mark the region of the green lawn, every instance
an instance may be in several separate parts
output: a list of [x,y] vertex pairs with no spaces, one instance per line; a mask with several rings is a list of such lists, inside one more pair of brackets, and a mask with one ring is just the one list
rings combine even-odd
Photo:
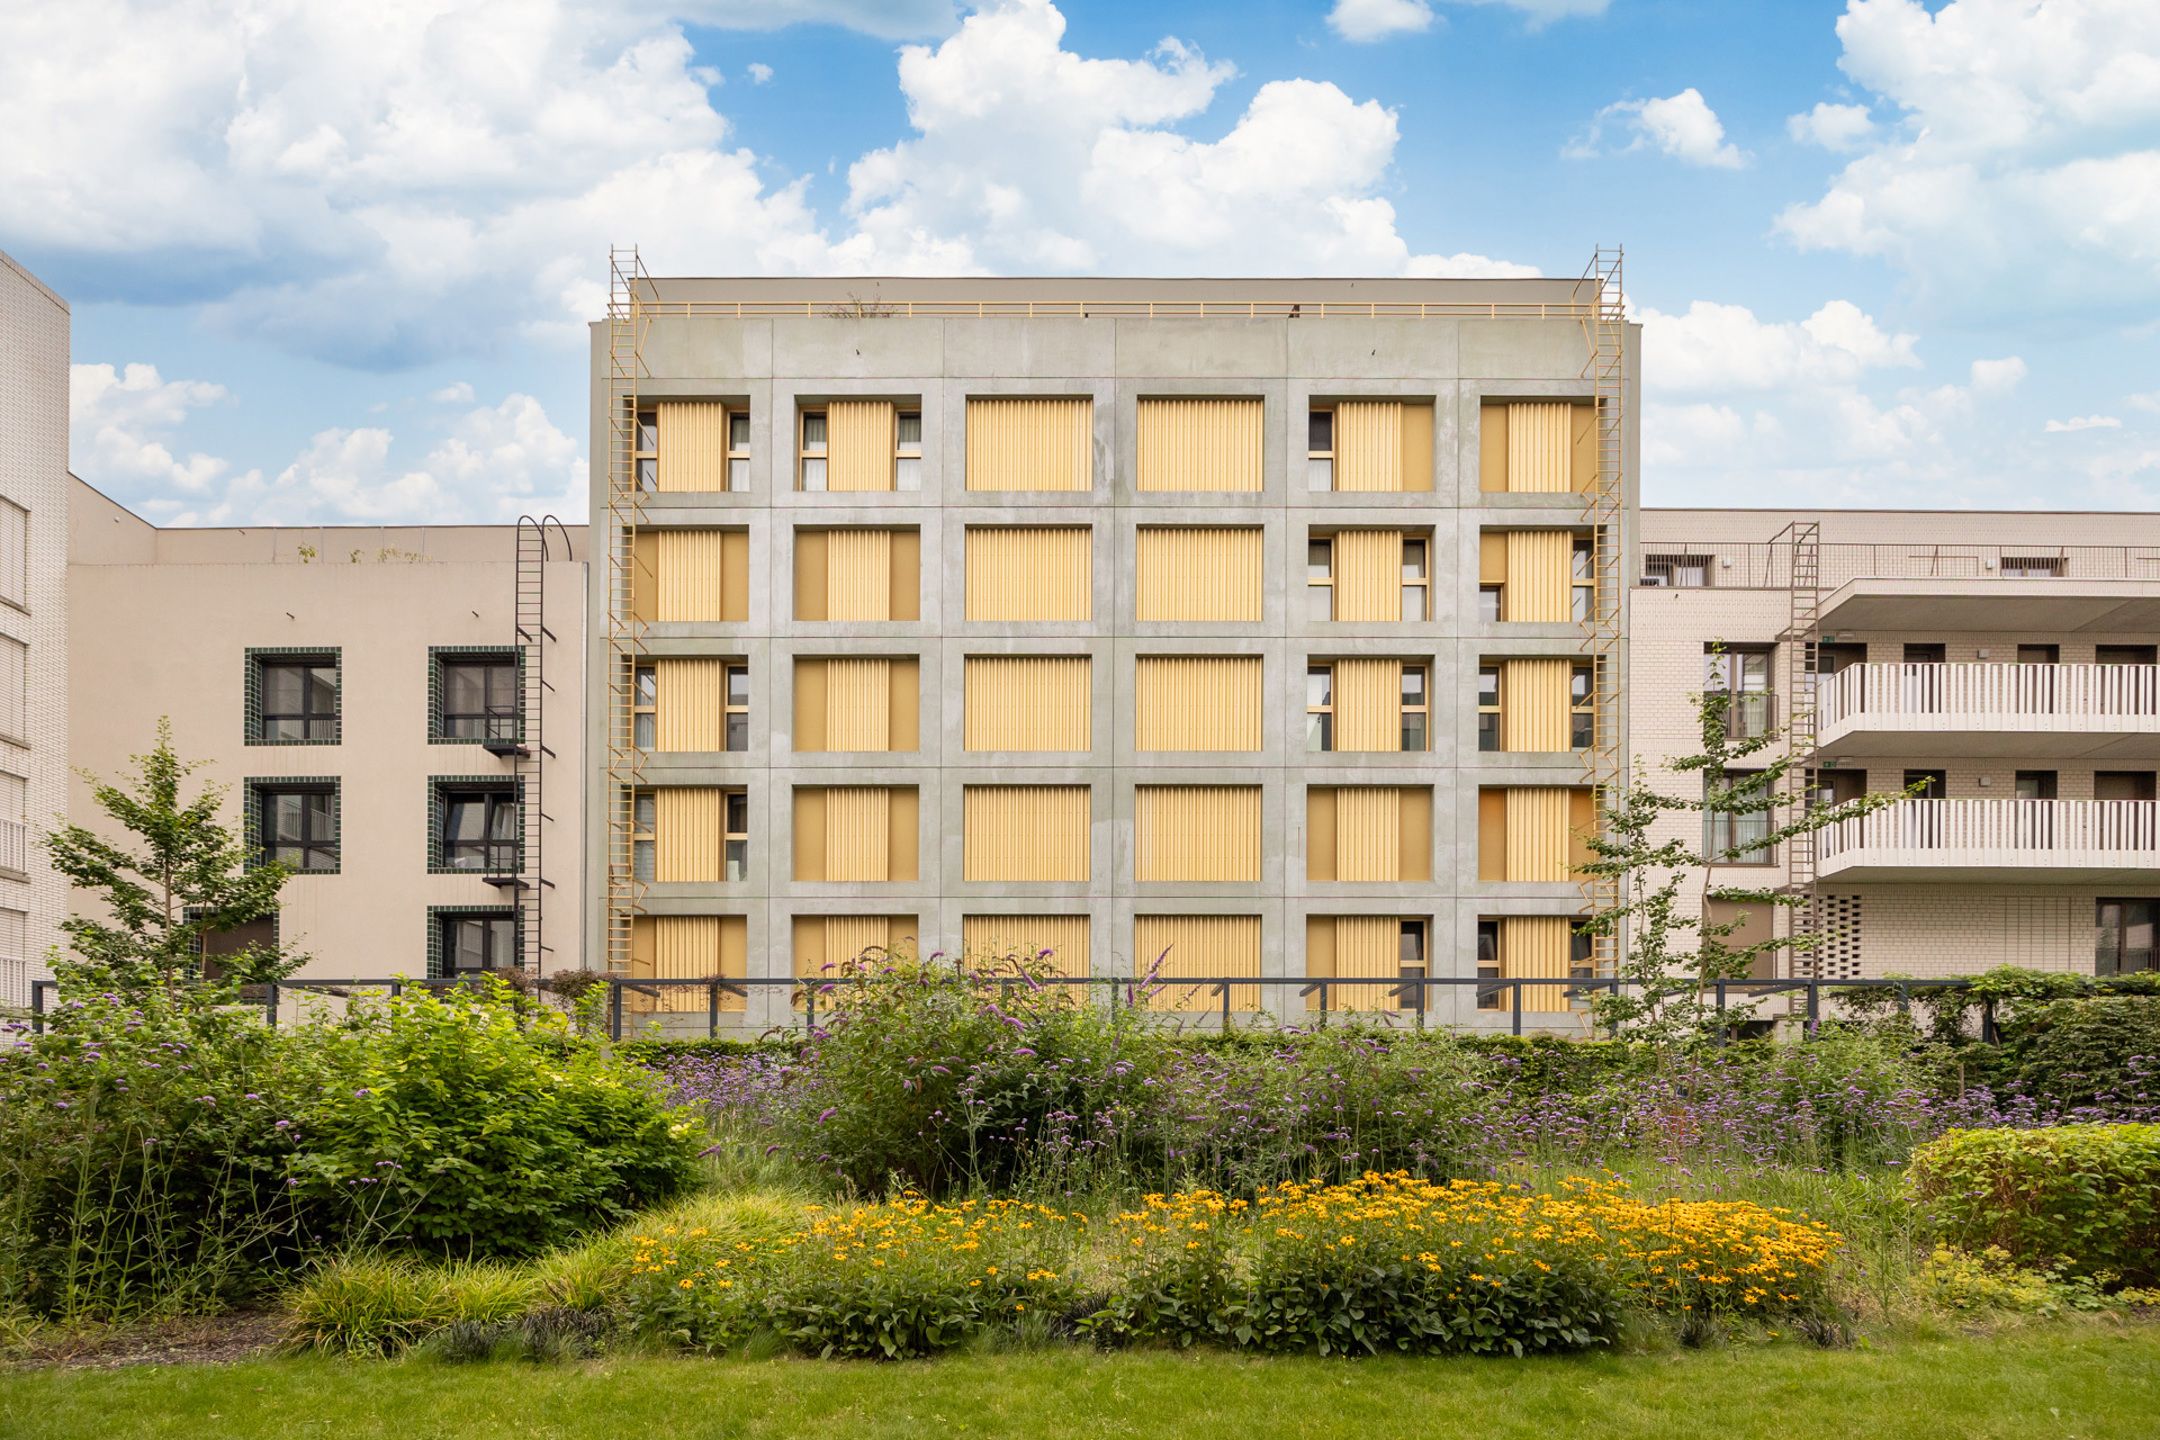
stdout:
[[0,1372],[0,1433],[10,1440],[307,1437],[479,1440],[483,1437],[838,1437],[1003,1436],[1356,1437],[1657,1437],[1661,1440],[1745,1440],[1751,1436],[1924,1437],[1928,1440],[2149,1437],[2160,1434],[2160,1327],[2076,1326],[1828,1353],[1787,1345],[1707,1352],[1534,1361],[1335,1362],[1157,1354],[1109,1356],[1073,1351],[886,1365],[636,1358],[567,1366],[270,1360],[229,1365]]

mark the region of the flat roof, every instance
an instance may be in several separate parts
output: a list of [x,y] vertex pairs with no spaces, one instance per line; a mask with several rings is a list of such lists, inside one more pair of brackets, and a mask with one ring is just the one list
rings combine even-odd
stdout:
[[660,302],[771,306],[844,307],[851,302],[949,306],[1046,304],[1100,307],[1207,302],[1210,306],[1256,304],[1274,309],[1303,304],[1446,306],[1566,304],[1594,297],[1593,286],[1576,277],[1450,278],[1398,277],[830,276],[786,277],[740,276],[656,276],[649,279],[648,297]]

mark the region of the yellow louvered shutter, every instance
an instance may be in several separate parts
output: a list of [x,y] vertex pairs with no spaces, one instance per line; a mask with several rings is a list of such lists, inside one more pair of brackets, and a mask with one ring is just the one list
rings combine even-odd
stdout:
[[[1146,1008],[1204,1013],[1221,1011],[1222,999],[1213,987],[1177,983],[1196,978],[1258,977],[1260,970],[1261,919],[1255,915],[1137,915],[1134,921],[1134,974],[1148,985],[1141,998]],[[1230,986],[1230,1007],[1234,1012],[1258,1009],[1259,987],[1255,985]]]
[[1088,786],[970,786],[964,788],[963,876],[967,882],[1084,883],[1090,878],[1090,791]]
[[1137,786],[1135,801],[1135,880],[1142,882],[1256,883],[1260,878],[1260,786]]
[[1507,752],[1559,752],[1571,749],[1571,662],[1562,658],[1505,660],[1501,664],[1501,750]]
[[821,618],[834,621],[879,621],[892,619],[893,559],[893,532],[879,529],[842,529],[825,532],[827,557],[827,614]]
[[1263,531],[1257,527],[1178,527],[1142,526],[1137,531],[1137,619],[1143,622],[1257,622],[1263,618]]
[[1516,402],[1506,406],[1506,488],[1509,493],[1565,493],[1574,490],[1574,437],[1571,419],[1572,406],[1566,403]]
[[[1571,974],[1571,936],[1574,922],[1566,917],[1536,916],[1507,916],[1500,919],[1499,952],[1502,978],[1565,978]],[[1526,1012],[1542,1013],[1563,1012],[1572,1009],[1566,986],[1538,985],[1521,987],[1521,1008]]]
[[1256,399],[1142,399],[1137,406],[1138,491],[1260,492],[1263,488],[1264,402]]
[[727,408],[722,403],[707,401],[662,401],[657,403],[658,440],[656,489],[663,493],[714,492],[728,490]]
[[835,882],[884,882],[890,880],[891,793],[885,787],[851,786],[826,789],[826,813],[825,880]]
[[725,664],[717,659],[660,659],[653,661],[655,688],[655,750],[662,752],[717,752],[725,749]]
[[1397,787],[1354,786],[1337,789],[1337,880],[1347,883],[1395,882],[1402,879],[1402,791]]
[[1335,453],[1334,490],[1355,493],[1403,491],[1403,403],[1391,401],[1343,401],[1335,409]]
[[[1392,916],[1333,916],[1334,937],[1333,977],[1349,979],[1399,979],[1401,971],[1400,950],[1401,920]],[[1391,986],[1366,984],[1331,988],[1328,1001],[1331,1010],[1394,1010],[1400,1005],[1397,990]]]
[[714,530],[661,530],[652,532],[652,568],[657,600],[647,618],[660,622],[700,622],[726,619],[725,532]]
[[1339,622],[1398,622],[1401,618],[1403,532],[1396,530],[1343,530],[1334,536],[1334,618]]
[[1537,883],[1565,882],[1571,878],[1571,790],[1563,787],[1508,787],[1504,791],[1505,862],[1502,879],[1508,882]]
[[724,879],[722,819],[723,791],[716,787],[659,787],[655,791],[654,878],[658,883],[715,883]]
[[[794,967],[797,978],[822,981],[837,978],[846,966],[868,954],[873,964],[880,956],[906,944],[914,927],[914,917],[873,915],[797,915],[793,921]],[[802,1001],[799,991],[794,1000],[799,1009]]]
[[964,662],[964,748],[969,751],[1086,751],[1091,749],[1091,658],[1086,656],[970,656]]
[[1073,622],[1092,618],[1092,529],[1085,526],[1033,527],[969,527],[965,539],[965,616],[969,622]]
[[[747,975],[747,925],[746,916],[641,916],[634,921],[631,978],[740,980]],[[626,1000],[644,1012],[706,1011],[712,996],[704,987],[674,986],[653,989],[649,994],[627,991]],[[722,1012],[743,1012],[746,1007],[744,990],[722,988],[717,997]]]
[[1337,660],[1332,665],[1335,750],[1345,752],[1398,752],[1401,747],[1402,662],[1395,660]]
[[885,659],[836,658],[825,661],[826,695],[826,746],[829,751],[887,751],[892,750],[893,662]]
[[1519,530],[1505,532],[1505,570],[1503,619],[1512,622],[1567,622],[1573,618],[1572,585],[1572,535],[1560,530]]
[[[1032,959],[1047,951],[1050,964],[1067,976],[1089,975],[1089,918],[1084,915],[964,915],[962,945],[969,962],[999,959],[1016,954]],[[1090,993],[1081,987],[1072,987],[1069,994],[1076,1003]]]
[[834,492],[889,492],[895,489],[896,407],[889,401],[834,401],[827,406],[828,448],[828,490]]
[[1263,659],[1246,656],[1139,657],[1135,671],[1135,749],[1142,751],[1260,751],[1263,743],[1264,690]]
[[1093,419],[1091,399],[1003,398],[974,398],[967,402],[965,484],[968,491],[1085,492],[1092,488]]

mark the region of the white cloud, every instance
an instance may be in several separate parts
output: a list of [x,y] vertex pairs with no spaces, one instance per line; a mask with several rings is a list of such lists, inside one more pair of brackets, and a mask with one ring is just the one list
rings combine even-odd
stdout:
[[1998,359],[1977,359],[1971,362],[1969,372],[1971,385],[1977,391],[2004,391],[2014,388],[2026,378],[2029,369],[2020,356],[2009,356]]
[[1875,127],[1867,105],[1824,103],[1816,104],[1810,111],[1788,117],[1787,126],[1789,135],[1797,141],[1814,144],[1835,152],[1846,152],[1856,149],[1875,134]]
[[1800,247],[1883,257],[1904,271],[1919,297],[1940,311],[1955,306],[1964,314],[2074,314],[2160,300],[2160,7],[2143,0],[2039,4],[2024,0],[1954,0],[1932,12],[1918,0],[1851,0],[1837,25],[1845,75],[1878,98],[1873,108],[1896,119],[1868,140],[1817,200],[1787,208],[1778,227]]
[[2126,397],[2126,402],[2130,407],[2151,413],[2160,413],[2160,390],[2130,395]]
[[1616,121],[1632,136],[1622,153],[1653,147],[1664,154],[1693,165],[1715,168],[1741,168],[1752,157],[1726,140],[1723,125],[1697,89],[1689,87],[1669,97],[1616,102],[1601,109],[1586,130],[1564,149],[1569,158],[1589,158],[1607,152],[1603,133],[1608,124]]
[[222,385],[190,380],[166,381],[154,365],[134,363],[120,367],[101,363],[70,366],[70,468],[101,488],[166,487],[187,494],[203,494],[231,468],[222,460],[196,451],[177,456],[178,434],[191,412],[224,401],[228,394]]
[[1681,315],[1668,315],[1647,307],[1639,313],[1644,329],[1644,368],[1648,383],[1661,393],[1700,394],[1850,383],[1872,369],[1918,367],[1915,335],[1885,333],[1873,318],[1846,300],[1831,300],[1801,322],[1763,322],[1745,307],[1697,300]]
[[766,85],[773,79],[775,74],[773,67],[762,62],[750,62],[746,68],[746,73],[754,85]]
[[474,390],[469,382],[457,381],[431,392],[429,400],[439,403],[468,403],[474,399]]
[[1609,0],[1453,0],[1453,3],[1477,5],[1498,4],[1525,14],[1529,19],[1533,27],[1539,27],[1561,18],[1594,16],[1603,14],[1608,7]]
[[1434,24],[1434,16],[1428,0],[1336,0],[1327,18],[1329,26],[1344,39],[1355,42],[1372,42],[1394,35],[1426,31]]
[[2049,419],[2044,426],[2044,433],[2071,433],[2100,429],[2120,429],[2122,425],[2120,418],[2099,414],[2094,414],[2061,420]]

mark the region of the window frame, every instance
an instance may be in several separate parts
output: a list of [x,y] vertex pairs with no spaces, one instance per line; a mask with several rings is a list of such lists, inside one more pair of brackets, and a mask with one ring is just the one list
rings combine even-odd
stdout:
[[657,473],[659,434],[658,412],[656,407],[636,407],[632,414],[633,487],[641,494],[652,494],[658,491]]
[[[523,871],[525,835],[522,782],[515,777],[466,776],[430,778],[430,873],[482,876],[516,875]],[[453,839],[451,821],[454,807],[477,800],[484,804],[480,840]],[[508,840],[494,837],[497,806],[508,805],[513,833]],[[482,864],[455,864],[455,857],[477,846]],[[509,864],[500,863],[500,850],[507,848]]]
[[[1705,553],[1682,551],[1644,555],[1642,584],[1651,588],[1711,588],[1715,565],[1715,556]],[[1702,578],[1697,585],[1681,584],[1681,574],[1699,571]]]
[[[752,488],[750,411],[748,407],[723,406],[723,424],[725,435],[725,479],[727,493],[746,493]],[[736,444],[736,430],[739,421],[742,433],[741,445]],[[737,485],[738,474],[743,483]]]
[[1587,623],[1596,613],[1596,554],[1597,540],[1595,535],[1576,535],[1570,538],[1570,617],[1577,624]]
[[[1397,981],[1428,980],[1431,976],[1432,957],[1430,923],[1428,917],[1398,917]],[[1399,1012],[1414,1013],[1425,1008],[1429,993],[1426,984],[1401,987],[1396,992],[1396,1008]],[[1413,935],[1416,939],[1417,957],[1414,963],[1405,959],[1402,953],[1404,939]]]
[[[1477,748],[1480,753],[1501,753],[1501,727],[1505,701],[1503,666],[1496,663],[1478,665],[1473,705],[1477,716]],[[1488,704],[1486,680],[1490,678],[1490,700]]]
[[[912,410],[895,406],[892,475],[892,490],[896,493],[919,493],[922,488],[923,456],[923,411],[919,405]],[[905,436],[910,418],[914,421],[915,436],[911,443]]]
[[1597,746],[1598,706],[1596,675],[1598,662],[1594,659],[1571,661],[1569,675],[1570,719],[1570,750],[1592,749]]
[[[252,777],[247,780],[245,824],[250,868],[259,867],[285,858],[277,853],[281,848],[299,851],[299,862],[287,861],[295,875],[340,874],[342,863],[340,782],[334,777],[313,776],[289,777]],[[276,820],[276,801],[291,796],[322,798],[323,835],[308,835],[309,810],[302,809],[302,835],[295,841],[276,841],[269,833]],[[328,863],[307,863],[311,852]]]
[[[798,407],[795,429],[795,488],[798,493],[829,493],[830,434],[829,429],[829,413],[824,405]],[[810,423],[814,417],[824,432],[813,451],[809,435]],[[810,463],[814,459],[822,468],[818,471],[819,482],[814,486],[809,483]]]
[[2005,554],[1997,560],[1997,573],[2000,578],[2063,578],[2066,572],[2066,557],[2024,554],[2014,555]]
[[[1777,864],[1776,846],[1767,846],[1731,856],[1727,852],[1737,848],[1737,842],[1743,838],[1738,828],[1744,820],[1752,827],[1759,826],[1764,837],[1775,829],[1776,820],[1773,812],[1758,812],[1750,815],[1704,810],[1703,815],[1703,852],[1706,864],[1758,868]],[[1757,768],[1738,767],[1723,771],[1726,786],[1732,787],[1735,777],[1759,776],[1763,772]],[[1706,773],[1703,778],[1706,799],[1713,777]]]
[[[1334,666],[1332,662],[1308,663],[1306,674],[1307,753],[1328,754],[1335,752],[1334,734],[1335,694]],[[1326,679],[1326,704],[1314,704],[1312,685],[1315,675],[1324,675]],[[1316,716],[1323,722],[1318,733],[1323,742],[1317,746],[1313,744],[1316,734],[1313,722]]]
[[[750,838],[749,797],[747,787],[722,787],[721,795],[723,858],[722,873],[724,883],[742,883],[750,878]],[[741,829],[735,829],[734,818],[739,805],[742,819]]]
[[[1332,493],[1335,489],[1336,470],[1337,410],[1334,404],[1313,404],[1308,408],[1307,442],[1307,481],[1306,488],[1308,493]],[[1325,415],[1329,441],[1325,448],[1316,448],[1312,445],[1314,420]],[[1323,486],[1313,484],[1316,462],[1324,462],[1327,483]]]
[[630,797],[630,836],[633,880],[642,884],[656,884],[657,826],[657,794],[651,787],[641,787],[632,791]]
[[632,659],[631,666],[630,710],[632,729],[631,739],[633,748],[651,752],[657,745],[657,666],[651,662]]
[[[2100,896],[2095,899],[2095,976],[2106,976],[2143,973],[2160,969],[2160,943],[2143,951],[2144,964],[2135,968],[2124,969],[2124,960],[2138,954],[2128,943],[2128,937],[2139,922],[2135,917],[2136,910],[2144,911],[2143,923],[2149,934],[2160,933],[2160,900],[2152,897],[2126,897]],[[2119,913],[2113,926],[2114,942],[2111,954],[2104,946],[2110,931],[2108,912],[2112,908]]]
[[[1433,678],[1428,664],[1423,661],[1401,661],[1398,688],[1398,753],[1426,754],[1431,752]],[[1415,746],[1406,743],[1407,737],[1403,730],[1408,716],[1420,716],[1420,743]],[[1418,676],[1422,698],[1418,703],[1412,704],[1407,697],[1408,678],[1414,673]]]
[[[522,921],[513,907],[431,907],[429,913],[430,932],[429,975],[435,979],[455,979],[470,975],[499,973],[523,968]],[[474,923],[487,925],[490,938],[484,948],[493,949],[498,927],[507,927],[507,953],[495,963],[469,968],[461,967],[455,962],[460,949],[453,943],[451,932],[456,927]]]
[[[747,753],[750,748],[750,719],[752,691],[747,661],[723,661],[723,753]],[[742,699],[739,705],[735,700],[735,682],[740,676]],[[741,717],[739,741],[738,745],[737,717]]]
[[[1399,599],[1400,623],[1429,623],[1432,618],[1433,543],[1430,533],[1403,531],[1402,536],[1403,557],[1400,567],[1401,594]],[[1422,573],[1415,578],[1411,577],[1411,550],[1414,545],[1420,553]],[[1417,614],[1412,616],[1410,601],[1414,591],[1417,596]]]
[[[342,653],[339,647],[256,647],[246,650],[244,743],[251,746],[336,745],[342,741]],[[329,672],[330,708],[325,716],[304,709],[291,714],[269,711],[270,672],[280,670],[325,670]],[[273,718],[283,721],[300,720],[304,731],[319,719],[324,725],[327,733],[273,737],[267,732]],[[312,684],[303,682],[303,695],[313,690]]]
[[[1307,535],[1306,583],[1308,612],[1306,618],[1309,623],[1335,623],[1335,578],[1333,572],[1335,538],[1333,533],[1321,536]],[[1316,616],[1310,613],[1310,607],[1315,603],[1311,591],[1323,588],[1326,592],[1326,615]],[[1314,550],[1319,547],[1325,547],[1326,556],[1319,578],[1314,577]]]
[[[430,647],[431,680],[430,742],[465,745],[523,741],[523,656],[517,647]],[[449,668],[458,664],[508,672],[511,699],[506,733],[454,734],[451,729]],[[496,717],[484,710],[477,715],[484,727]],[[468,712],[458,718],[475,718]]]

